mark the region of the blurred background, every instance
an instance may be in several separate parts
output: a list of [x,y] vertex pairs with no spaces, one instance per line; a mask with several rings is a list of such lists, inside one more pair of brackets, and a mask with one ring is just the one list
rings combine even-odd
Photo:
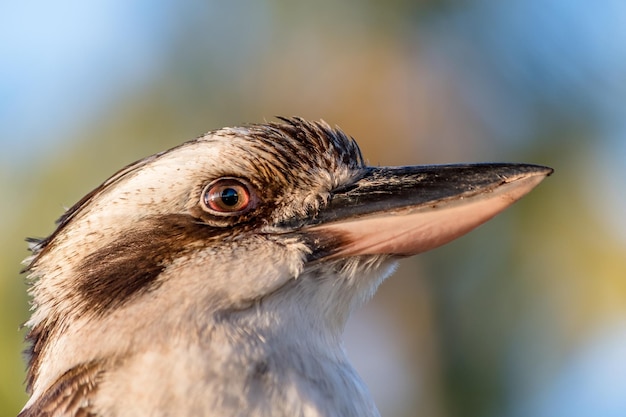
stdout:
[[322,118],[357,138],[370,165],[389,165],[492,161],[530,162],[552,166],[557,172],[527,197],[489,223],[446,247],[403,261],[396,275],[383,284],[375,299],[353,317],[346,332],[348,353],[372,390],[383,416],[478,417],[626,416],[626,3],[620,0],[577,1],[557,0],[288,1],[272,0],[197,1],[95,0],[88,2],[3,2],[0,6],[0,386],[0,415],[14,416],[25,402],[22,323],[27,319],[29,306],[20,261],[27,256],[25,236],[46,237],[63,211],[123,165],[223,126],[270,120],[277,115]]

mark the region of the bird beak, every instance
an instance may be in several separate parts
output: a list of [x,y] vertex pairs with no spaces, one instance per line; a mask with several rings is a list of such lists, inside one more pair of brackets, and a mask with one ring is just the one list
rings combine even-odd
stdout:
[[440,246],[468,232],[493,217],[526,194],[554,171],[550,167],[522,164],[472,164],[468,165],[452,165],[367,168],[363,176],[355,182],[332,192],[330,202],[300,230],[312,244],[313,252],[308,260],[328,259],[362,255],[376,255],[411,256]]

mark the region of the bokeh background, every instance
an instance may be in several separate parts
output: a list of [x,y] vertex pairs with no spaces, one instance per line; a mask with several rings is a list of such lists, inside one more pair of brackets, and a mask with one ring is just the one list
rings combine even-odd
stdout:
[[1,2],[0,15],[0,415],[14,416],[25,402],[22,328],[29,309],[20,261],[28,255],[23,237],[48,235],[61,212],[123,165],[223,126],[270,120],[276,115],[322,118],[357,138],[368,161],[375,165],[492,161],[531,162],[553,166],[557,172],[518,204],[471,234],[443,248],[402,262],[397,274],[383,285],[375,299],[353,317],[346,332],[348,353],[368,383],[384,416],[481,417],[626,416],[626,3],[620,0],[575,1],[565,0],[376,0],[302,1],[259,0],[209,1],[119,0],[63,1]]

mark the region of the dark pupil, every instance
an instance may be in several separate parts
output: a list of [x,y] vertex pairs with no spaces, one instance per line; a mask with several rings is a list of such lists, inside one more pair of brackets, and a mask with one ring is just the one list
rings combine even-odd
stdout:
[[237,204],[238,200],[238,194],[236,190],[232,188],[227,188],[222,191],[222,192],[220,196],[224,205],[229,206],[234,206]]

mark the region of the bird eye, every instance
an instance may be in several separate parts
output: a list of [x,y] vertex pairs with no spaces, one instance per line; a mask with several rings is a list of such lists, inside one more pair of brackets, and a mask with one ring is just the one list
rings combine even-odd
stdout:
[[257,202],[249,184],[241,179],[225,177],[214,181],[207,185],[202,196],[203,207],[213,214],[223,216],[238,214],[253,208]]

